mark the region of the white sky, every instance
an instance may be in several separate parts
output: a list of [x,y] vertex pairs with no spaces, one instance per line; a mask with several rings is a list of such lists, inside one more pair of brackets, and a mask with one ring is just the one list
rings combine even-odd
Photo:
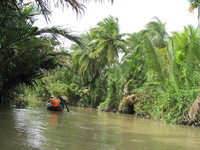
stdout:
[[69,8],[65,9],[63,12],[62,9],[54,9],[51,18],[51,22],[47,25],[44,19],[40,17],[36,24],[40,27],[55,26],[57,25],[69,28],[76,34],[79,34],[87,31],[91,28],[95,27],[97,23],[110,15],[119,19],[120,31],[122,33],[132,33],[137,32],[145,28],[145,25],[150,21],[151,21],[154,16],[158,17],[162,22],[166,22],[166,28],[169,33],[175,31],[181,32],[184,26],[186,26],[190,24],[196,27],[198,26],[197,11],[191,14],[188,10],[189,8],[189,4],[188,0],[114,0],[114,4],[109,3],[105,0],[105,3],[98,3],[92,2],[83,4],[86,6],[85,12],[82,16],[77,18],[76,13]]

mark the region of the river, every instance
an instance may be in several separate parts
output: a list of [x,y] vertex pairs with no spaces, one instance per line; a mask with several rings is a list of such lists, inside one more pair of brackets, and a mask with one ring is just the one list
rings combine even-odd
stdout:
[[43,107],[46,105],[41,105],[41,107],[22,109],[6,110],[0,111],[0,149],[3,150],[200,150],[200,128],[165,124],[158,121],[147,119],[138,118],[132,115],[122,114],[107,112],[102,112],[94,109],[74,107],[70,107],[70,112],[65,111],[61,112],[48,111]]

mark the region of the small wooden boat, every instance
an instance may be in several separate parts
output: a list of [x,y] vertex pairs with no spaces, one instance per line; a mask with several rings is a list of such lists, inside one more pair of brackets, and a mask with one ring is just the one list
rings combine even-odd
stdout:
[[63,110],[66,106],[66,108],[69,113],[69,108],[67,106],[66,100],[64,100],[59,94],[58,98],[59,97],[61,101],[60,100],[59,106],[52,106],[51,103],[47,103],[46,106],[46,107],[48,110],[59,111],[63,111]]
[[64,106],[61,105],[57,106],[52,106],[49,102],[48,104],[47,102],[46,107],[48,110],[59,111],[63,111],[64,107]]

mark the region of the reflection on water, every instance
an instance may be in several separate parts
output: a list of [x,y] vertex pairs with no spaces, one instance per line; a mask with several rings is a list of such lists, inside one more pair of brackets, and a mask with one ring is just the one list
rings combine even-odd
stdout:
[[63,149],[72,150],[115,150],[170,150],[199,150],[200,144],[199,138],[200,136],[200,129],[198,128],[163,124],[156,121],[138,118],[131,115],[113,113],[101,112],[93,109],[72,107],[70,112],[65,111],[61,112],[48,111],[42,107],[40,108],[18,109],[11,111],[0,111],[0,149],[6,150],[21,149],[56,150],[65,150]]
[[42,116],[38,115],[43,113],[39,110],[30,110],[23,109],[19,110],[15,110],[14,114],[15,128],[17,131],[17,137],[15,138],[23,140],[22,143],[26,145],[27,147],[32,146],[30,147],[40,149],[45,141],[47,140],[45,136],[43,136],[46,126],[46,122],[43,122]]

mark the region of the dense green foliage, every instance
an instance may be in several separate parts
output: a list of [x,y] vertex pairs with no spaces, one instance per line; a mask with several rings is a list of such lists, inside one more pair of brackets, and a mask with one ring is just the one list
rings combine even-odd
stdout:
[[62,65],[60,56],[62,53],[56,50],[59,43],[56,38],[59,35],[63,36],[80,44],[77,37],[69,34],[66,30],[62,30],[56,27],[40,29],[34,26],[34,16],[39,14],[35,9],[34,5],[28,4],[25,5],[21,4],[16,5],[15,1],[4,1],[0,3],[1,12],[0,16],[1,20],[0,25],[0,73],[0,105],[3,106],[8,105],[17,97],[18,93],[16,92],[18,87],[22,84],[29,85],[33,86],[35,79],[41,78],[47,71],[55,68],[59,65]]
[[[39,14],[31,4],[25,5],[22,3],[16,7],[16,1],[4,1],[0,5],[2,11],[0,16],[1,20],[0,29],[1,34],[0,43],[0,66],[1,70],[0,75],[0,101],[1,105],[7,105],[16,97],[24,103],[28,103],[22,99],[30,99],[26,96],[33,97],[32,92],[34,91],[39,99],[47,100],[50,94],[56,95],[61,94],[67,97],[69,104],[74,105],[98,108],[105,111],[118,111],[126,113],[134,113],[139,116],[141,116],[164,120],[170,123],[175,123],[184,124],[189,120],[188,113],[190,107],[195,99],[199,96],[200,73],[200,38],[199,29],[191,26],[184,27],[184,32],[174,32],[170,37],[165,28],[166,23],[164,23],[156,17],[146,25],[145,29],[135,33],[121,33],[117,18],[110,16],[101,21],[87,32],[83,34],[78,38],[72,35],[68,32],[55,27],[43,29],[34,26],[34,16]],[[58,47],[57,35],[61,35],[75,42],[68,51]],[[197,1],[190,1],[192,9],[197,8]],[[34,89],[24,87],[28,85],[34,86]],[[45,6],[38,2],[41,9]],[[77,11],[82,8],[74,7]]]
[[[185,27],[183,33],[175,32],[169,37],[165,29],[165,23],[163,23],[157,18],[147,24],[146,28],[138,33],[128,34],[121,34],[119,30],[118,20],[111,16],[98,23],[96,27],[90,29],[87,34],[81,35],[84,48],[74,44],[71,48],[70,55],[66,57],[67,67],[60,68],[59,73],[54,73],[45,78],[52,81],[47,84],[49,91],[56,94],[60,92],[68,97],[69,103],[76,105],[91,107],[97,107],[102,110],[109,111],[118,111],[119,105],[123,106],[121,112],[131,112],[141,116],[164,120],[171,123],[184,123],[188,121],[188,111],[191,105],[198,95],[199,91],[199,46],[199,30],[191,26]],[[129,96],[135,94],[137,96]],[[56,91],[49,90],[53,89]]]

